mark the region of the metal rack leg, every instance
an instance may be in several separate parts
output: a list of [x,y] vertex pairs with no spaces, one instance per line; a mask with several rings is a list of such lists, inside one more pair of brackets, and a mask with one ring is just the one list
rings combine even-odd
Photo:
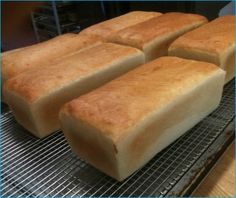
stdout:
[[55,21],[57,29],[59,35],[63,33],[61,31],[59,19],[57,11],[56,2],[54,1],[52,1],[53,15],[54,13]]

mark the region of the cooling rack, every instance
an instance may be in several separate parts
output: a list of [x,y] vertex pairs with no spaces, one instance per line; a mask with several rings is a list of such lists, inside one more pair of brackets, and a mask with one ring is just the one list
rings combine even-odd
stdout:
[[41,140],[34,137],[16,122],[11,113],[4,106],[1,118],[1,162],[2,168],[1,172],[2,186],[1,196],[22,196],[26,197],[43,196],[59,197],[92,196],[100,197],[105,196],[114,196],[118,197],[125,196],[159,196],[182,195],[186,196],[191,193],[234,137],[234,80],[225,86],[222,100],[220,106],[211,114],[160,153],[155,156],[148,164],[138,171],[122,182],[116,181],[97,170],[72,153],[61,131],[56,132],[50,136]]

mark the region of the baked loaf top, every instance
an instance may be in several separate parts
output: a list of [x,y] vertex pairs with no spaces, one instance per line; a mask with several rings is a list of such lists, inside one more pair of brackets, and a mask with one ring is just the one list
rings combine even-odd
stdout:
[[204,23],[208,22],[206,18],[200,15],[192,14],[179,13],[175,12],[170,12],[172,13],[167,13],[160,16],[135,25],[122,30],[113,35],[111,39],[114,42],[116,42],[124,44],[130,44],[135,47],[142,49],[143,46],[151,41],[156,38],[160,40],[166,38],[168,38],[171,34],[175,33],[181,33],[181,29],[187,28],[191,25],[196,25],[196,28],[197,27],[203,23]]
[[82,31],[81,30],[81,34],[87,34],[100,36],[104,38],[108,38],[111,34],[116,32],[127,27],[131,26],[136,24],[150,19],[161,15],[161,13],[157,12],[151,12],[137,11],[133,11],[128,13],[102,22],[91,26]]
[[168,103],[178,99],[184,94],[196,88],[200,83],[204,83],[207,78],[219,73],[225,73],[223,70],[213,64],[209,63],[191,60],[188,60],[176,57],[162,57],[143,65],[110,82],[105,85],[66,104],[61,108],[61,113],[65,114],[81,121],[95,128],[108,138],[112,140],[115,144],[123,138],[129,131],[131,129],[156,110],[160,111],[164,108],[168,106]]
[[131,47],[123,46],[117,44],[107,43],[103,43],[93,47],[83,50],[75,54],[68,56],[63,59],[58,63],[49,67],[31,69],[20,74],[15,77],[8,80],[5,85],[4,90],[10,91],[20,96],[28,102],[33,102],[47,94],[48,94],[62,88],[67,85],[78,80],[82,80],[85,75],[91,75],[101,69],[111,66],[117,62],[125,60],[142,53],[140,50]]
[[87,47],[96,43],[101,43],[101,39],[95,36],[79,35],[71,33],[67,33],[56,37],[47,41],[30,46],[2,53],[2,76],[4,80],[6,80],[22,72],[35,67],[42,66],[46,64],[48,65],[56,61],[64,56],[82,49]]
[[200,27],[181,36],[171,44],[169,50],[172,50],[177,48],[181,48],[197,50],[215,54],[217,55],[221,55],[226,52],[229,48],[234,48],[235,44],[235,19],[233,15],[229,15],[227,16],[223,16],[216,19]]

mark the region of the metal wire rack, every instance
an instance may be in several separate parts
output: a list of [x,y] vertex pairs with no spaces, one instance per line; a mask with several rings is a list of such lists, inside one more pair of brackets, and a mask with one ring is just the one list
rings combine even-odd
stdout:
[[[187,174],[199,160],[217,140],[218,137],[224,135],[225,129],[234,118],[234,81],[232,81],[225,86],[222,100],[220,106],[210,115],[160,153],[155,156],[148,164],[138,171],[122,182],[118,182],[102,173],[74,155],[71,151],[69,146],[63,136],[62,132],[58,131],[46,138],[40,140],[34,137],[23,128],[17,124],[10,111],[2,113],[1,120],[1,146],[2,154],[1,158],[2,170],[1,174],[2,184],[1,196],[25,196],[23,197],[45,196],[45,195],[54,197],[61,196],[63,197],[68,196],[72,197],[77,196],[115,196],[119,197],[124,196],[164,196],[169,194],[181,181],[185,177],[191,178]],[[214,146],[214,154],[222,147],[218,144]],[[186,188],[183,184],[175,194],[178,194]],[[233,136],[233,132],[229,135]],[[225,135],[224,138],[229,137]]]

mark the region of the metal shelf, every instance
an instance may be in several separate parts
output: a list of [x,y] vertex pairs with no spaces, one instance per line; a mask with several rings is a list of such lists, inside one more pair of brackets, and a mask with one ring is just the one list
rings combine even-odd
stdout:
[[209,164],[212,166],[219,155],[234,137],[234,129],[228,130],[228,128],[233,121],[235,116],[234,107],[234,80],[225,86],[222,100],[220,105],[215,111],[160,153],[155,156],[148,164],[138,171],[122,182],[118,182],[102,173],[86,163],[73,154],[62,133],[59,131],[46,138],[40,140],[30,134],[15,121],[10,111],[8,111],[2,114],[1,120],[2,128],[1,138],[2,156],[2,196],[22,196],[26,197],[35,196],[50,196],[54,197],[61,196],[100,196],[115,196],[119,197],[124,196],[154,196],[189,195],[194,187],[200,182],[203,177],[201,173],[205,171],[205,175],[209,170]]
[[[77,13],[71,11],[72,6],[71,2],[63,2],[51,1],[42,6],[40,6],[38,10],[34,12],[31,13],[31,18],[36,38],[38,42],[42,41],[41,39],[42,37],[46,37],[45,32],[49,31],[48,38],[48,39],[51,38],[51,35],[56,33],[56,35],[59,35],[68,32],[76,32],[80,31],[80,27],[76,21],[70,21],[68,13]],[[44,35],[40,35],[40,30],[44,30]]]

